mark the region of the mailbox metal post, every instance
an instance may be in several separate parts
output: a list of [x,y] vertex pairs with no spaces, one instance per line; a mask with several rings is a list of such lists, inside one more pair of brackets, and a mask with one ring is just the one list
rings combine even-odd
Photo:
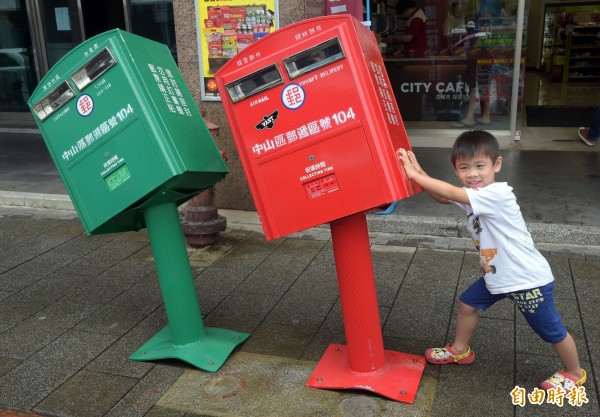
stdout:
[[206,371],[215,372],[220,368],[236,346],[248,339],[249,334],[219,328],[204,328],[186,248],[176,205],[172,201],[148,207],[143,211],[151,244],[168,320],[169,324],[129,357],[133,360],[153,360],[169,358],[177,358]]
[[396,401],[413,403],[426,362],[423,357],[399,352],[384,350],[380,322],[366,217],[364,211],[330,223],[334,253],[347,346],[331,344],[321,359],[307,382],[308,387],[331,389],[362,389],[371,391]]

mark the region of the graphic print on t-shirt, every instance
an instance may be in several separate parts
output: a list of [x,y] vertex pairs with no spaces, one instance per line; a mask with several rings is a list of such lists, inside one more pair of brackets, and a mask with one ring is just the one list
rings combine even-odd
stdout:
[[[494,258],[497,253],[497,248],[480,248],[480,239],[475,239],[474,243],[477,249],[480,253],[480,262],[482,269],[482,275],[489,273],[496,274],[496,267],[489,264]],[[468,215],[468,219],[471,223],[471,228],[474,235],[479,236],[483,230],[478,216],[474,216],[472,212]]]

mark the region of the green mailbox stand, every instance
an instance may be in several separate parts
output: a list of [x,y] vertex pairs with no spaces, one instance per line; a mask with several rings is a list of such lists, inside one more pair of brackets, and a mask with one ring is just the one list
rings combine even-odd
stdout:
[[37,124],[85,230],[88,235],[148,229],[150,239],[169,324],[131,356],[133,360],[181,359],[201,369],[216,372],[235,348],[248,338],[249,334],[229,330],[204,327],[177,210],[177,206],[218,182],[227,174],[228,170],[169,51],[166,46],[121,30],[115,29],[96,36],[76,47],[60,60],[41,81],[28,102]]

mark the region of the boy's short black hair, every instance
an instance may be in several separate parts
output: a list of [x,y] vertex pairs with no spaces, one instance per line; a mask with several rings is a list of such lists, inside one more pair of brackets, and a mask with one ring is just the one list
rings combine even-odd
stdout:
[[498,141],[493,135],[486,131],[480,130],[465,131],[457,137],[453,146],[451,156],[451,161],[454,167],[459,160],[475,158],[473,157],[480,155],[491,158],[492,162],[495,162],[500,155],[500,151]]
[[417,7],[416,3],[412,0],[399,0],[396,5],[396,13],[399,15],[403,14],[405,11],[411,8]]

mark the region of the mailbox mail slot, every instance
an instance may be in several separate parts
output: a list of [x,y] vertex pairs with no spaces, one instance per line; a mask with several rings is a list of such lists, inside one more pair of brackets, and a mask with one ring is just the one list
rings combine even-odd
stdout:
[[334,15],[306,20],[277,30],[240,52],[217,72],[215,76],[232,132],[267,239],[273,239],[314,226],[391,203],[421,191],[407,179],[395,156],[397,147],[411,148],[374,35],[351,15]]
[[165,45],[119,30],[112,30],[92,38],[73,49],[51,69],[30,98],[29,105],[42,135],[87,233],[92,234],[137,230],[145,227],[143,208],[157,201],[174,201],[179,204],[224,178],[228,170],[168,49]]

